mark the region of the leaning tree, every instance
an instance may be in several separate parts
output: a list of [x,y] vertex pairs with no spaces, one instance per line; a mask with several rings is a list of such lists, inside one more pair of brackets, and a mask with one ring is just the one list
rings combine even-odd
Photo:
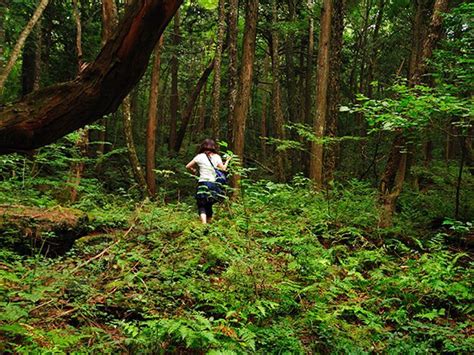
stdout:
[[115,34],[104,46],[94,62],[87,66],[74,80],[45,88],[24,97],[20,100],[0,107],[0,153],[21,152],[28,151],[51,143],[63,136],[97,120],[110,113],[116,111],[121,102],[133,88],[144,74],[150,57],[161,35],[183,0],[134,0],[127,8]]

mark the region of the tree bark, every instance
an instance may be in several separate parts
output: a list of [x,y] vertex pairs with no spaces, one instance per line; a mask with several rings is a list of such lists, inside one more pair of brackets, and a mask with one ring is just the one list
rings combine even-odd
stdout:
[[238,45],[238,10],[239,0],[229,0],[228,23],[229,43],[228,52],[229,56],[228,75],[229,79],[228,86],[229,97],[228,102],[227,137],[229,143],[233,142],[233,123],[238,90],[238,55],[237,51]]
[[[70,169],[70,202],[76,202],[78,195],[78,188],[80,184],[85,167],[85,159],[87,155],[89,139],[89,132],[87,128],[79,129],[79,138],[76,143],[76,147],[78,155],[77,161],[73,162]],[[82,65],[82,58],[83,54],[82,47],[82,26],[78,0],[73,0],[73,16],[76,27],[76,47],[77,71],[80,72]]]
[[[279,139],[285,139],[284,124],[284,116],[282,108],[281,97],[280,74],[279,45],[279,36],[278,29],[276,28],[278,20],[277,17],[277,11],[276,0],[272,0],[272,21],[271,44],[272,72],[272,96],[273,116],[273,120],[275,124],[276,132],[276,137]],[[285,181],[286,156],[285,158],[286,152],[276,150],[276,174],[279,181]]]
[[[0,68],[4,68],[4,58],[5,52],[4,54],[5,44],[5,14],[8,4],[8,0],[0,0]],[[1,96],[1,91],[0,94]]]
[[324,148],[322,140],[326,130],[327,118],[329,78],[330,70],[330,49],[332,10],[332,0],[324,0],[321,12],[318,58],[318,71],[317,82],[316,105],[316,113],[314,123],[314,133],[318,141],[312,142],[311,147],[310,170],[310,177],[314,182],[317,187],[321,188],[323,185],[323,158]]
[[[399,132],[396,136],[392,144],[388,160],[381,180],[380,189],[380,197],[383,207],[383,211],[380,223],[380,227],[387,227],[392,224],[393,216],[395,212],[397,199],[402,191],[406,175],[409,169],[408,156],[407,152],[410,147],[406,147],[407,143],[403,132]],[[447,10],[448,0],[436,0],[433,8],[433,12],[429,29],[423,42],[422,55],[415,60],[413,58],[418,50],[415,42],[416,33],[419,29],[414,28],[414,39],[410,65],[412,75],[409,79],[410,86],[413,86],[420,82],[427,69],[426,62],[431,56],[434,48],[441,35],[442,13]],[[418,17],[420,8],[417,8],[414,22],[414,26],[420,25]]]
[[[117,28],[118,22],[118,14],[117,7],[114,0],[102,0],[102,27],[101,42],[101,46],[104,47],[107,42],[112,38]],[[100,123],[103,129],[99,131],[98,137],[97,152],[98,156],[102,156],[105,152],[105,143],[107,139],[107,123],[105,119],[101,119]],[[98,172],[100,172],[100,164],[97,168]]]
[[[333,18],[331,22],[330,57],[330,70],[328,88],[328,103],[327,124],[325,136],[332,138],[337,137],[337,127],[339,115],[340,97],[340,84],[342,64],[342,58],[341,56],[343,44],[344,18],[344,0],[333,0]],[[333,180],[337,162],[338,150],[338,144],[334,141],[328,143],[324,151],[324,182],[326,183]]]
[[186,131],[194,110],[195,104],[199,96],[202,89],[205,85],[211,73],[215,66],[215,59],[209,63],[209,64],[201,76],[196,86],[190,96],[188,100],[187,106],[182,116],[181,124],[176,140],[176,144],[174,148],[176,153],[178,153],[182,145]]
[[150,87],[150,91],[148,115],[146,139],[146,179],[149,192],[153,197],[156,193],[156,175],[154,171],[155,167],[156,151],[156,144],[157,128],[159,120],[158,113],[158,106],[161,60],[161,53],[163,41],[163,35],[155,48],[155,55],[153,63]]
[[[233,123],[233,148],[234,152],[239,158],[243,167],[245,131],[246,122],[250,104],[254,65],[258,11],[259,0],[247,0],[245,25],[245,29],[243,41],[242,60],[240,75],[240,82],[239,91],[234,112]],[[235,189],[235,195],[236,197],[240,187],[241,174],[235,173],[232,180],[232,184]]]
[[[298,109],[301,103],[300,97],[295,93],[297,92],[296,85],[297,84],[294,60],[294,49],[295,33],[288,33],[285,40],[285,53],[286,75],[287,95],[289,117],[289,121],[294,122],[300,122],[301,120],[298,116]],[[296,10],[296,0],[288,0],[289,13],[288,20],[291,24],[295,22]]]
[[125,139],[130,163],[134,178],[138,185],[140,189],[144,194],[148,194],[147,186],[143,170],[139,161],[134,142],[133,135],[132,121],[131,98],[129,94],[124,100],[122,105],[123,115],[123,126]]
[[225,0],[219,0],[218,5],[218,21],[217,40],[215,54],[214,82],[213,91],[213,108],[211,118],[212,134],[215,139],[219,139],[220,133],[220,106],[221,84],[221,73],[222,55],[224,43],[225,25],[225,19],[226,15],[225,10]]
[[123,99],[137,83],[145,71],[152,51],[166,26],[181,4],[183,0],[135,0],[128,8],[114,36],[104,47],[95,61],[86,68],[75,80],[39,90],[25,97],[16,103],[0,107],[0,153],[30,150],[53,142],[66,134],[95,121],[107,114],[115,111]]
[[41,64],[42,38],[41,20],[39,20],[36,25],[30,36],[26,40],[22,55],[22,95],[24,96],[34,91],[39,89],[40,84]]
[[27,38],[40,18],[43,12],[47,6],[50,0],[41,0],[38,5],[33,15],[26,26],[21,33],[6,65],[0,73],[0,95],[3,91],[5,82],[18,58]]
[[304,123],[308,124],[312,123],[312,94],[313,87],[312,83],[313,73],[314,42],[314,21],[312,13],[314,9],[314,0],[308,0],[308,8],[310,12],[308,32],[308,45],[307,50],[306,73],[305,86],[306,88],[304,100],[304,108],[305,106],[304,114],[305,116]]
[[178,86],[179,82],[179,61],[178,57],[177,48],[180,43],[180,15],[178,11],[174,18],[174,27],[171,39],[173,47],[173,52],[171,60],[171,84],[170,107],[170,122],[169,145],[169,149],[170,153],[174,150],[176,145],[177,123],[179,115],[179,90]]
[[203,134],[206,128],[206,116],[207,102],[208,90],[208,86],[207,82],[206,82],[202,91],[198,116],[199,120],[197,131],[198,134]]

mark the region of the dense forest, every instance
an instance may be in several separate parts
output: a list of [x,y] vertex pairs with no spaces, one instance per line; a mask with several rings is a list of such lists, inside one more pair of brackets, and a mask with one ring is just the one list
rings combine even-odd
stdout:
[[[474,157],[473,153],[474,31],[474,3],[455,0],[0,0],[0,352],[20,354],[86,353],[177,354],[471,353],[474,348]],[[210,224],[201,224],[195,205],[197,177],[185,168],[196,155],[201,142],[210,137],[218,143],[221,157],[230,159],[225,195],[215,205],[215,217]]]

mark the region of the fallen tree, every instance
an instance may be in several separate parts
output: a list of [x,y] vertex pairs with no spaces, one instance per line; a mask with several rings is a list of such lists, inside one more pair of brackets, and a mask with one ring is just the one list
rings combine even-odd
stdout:
[[19,101],[0,107],[0,154],[28,151],[51,143],[63,136],[97,120],[115,111],[123,100],[144,74],[151,54],[158,40],[183,0],[136,0],[131,3],[119,25],[115,35],[105,44],[95,61],[85,68],[74,80],[42,89],[24,97]]

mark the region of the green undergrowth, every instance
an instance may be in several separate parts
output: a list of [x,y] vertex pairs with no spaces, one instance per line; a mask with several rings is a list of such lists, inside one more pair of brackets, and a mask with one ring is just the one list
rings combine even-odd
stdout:
[[[389,230],[379,230],[376,191],[361,182],[351,182],[342,187],[335,186],[331,191],[315,192],[308,188],[306,179],[297,178],[290,184],[278,184],[266,181],[244,185],[244,199],[234,203],[226,202],[219,205],[215,224],[203,226],[198,223],[192,200],[166,205],[150,202],[136,203],[129,201],[85,196],[75,207],[90,214],[92,233],[76,242],[74,248],[63,257],[51,259],[40,256],[21,257],[10,251],[1,251],[0,274],[0,352],[5,353],[198,353],[220,354],[379,353],[395,354],[437,352],[467,353],[474,347],[473,332],[472,254],[449,243],[448,239],[466,234],[471,225],[461,222],[448,224],[436,230],[404,228],[403,214],[398,218],[396,226]],[[403,202],[409,206],[409,193]]]

